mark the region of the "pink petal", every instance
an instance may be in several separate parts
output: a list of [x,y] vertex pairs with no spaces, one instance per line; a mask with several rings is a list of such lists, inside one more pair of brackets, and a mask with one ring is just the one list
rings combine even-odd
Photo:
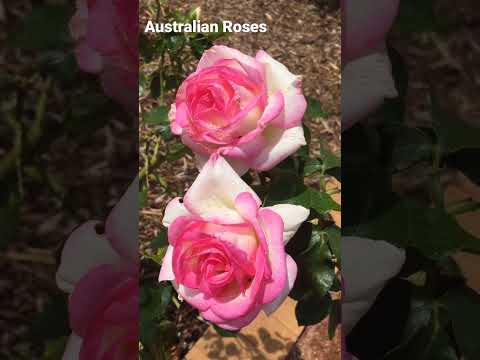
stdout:
[[286,255],[284,247],[283,236],[284,225],[281,217],[273,211],[266,209],[261,209],[259,212],[259,216],[260,224],[265,234],[268,247],[268,259],[272,274],[272,278],[266,285],[262,303],[266,304],[270,303],[281,294],[287,282],[287,272]]
[[226,46],[221,45],[217,45],[205,51],[197,67],[197,71],[201,70],[214,65],[219,61],[223,60],[234,59],[247,66],[254,69],[260,73],[263,73],[262,67],[253,57],[246,55],[235,49],[230,48]]
[[83,338],[91,323],[96,320],[100,309],[104,308],[108,303],[108,299],[104,296],[106,292],[116,284],[121,282],[125,278],[125,273],[119,272],[111,265],[102,265],[92,270],[79,281],[70,299],[69,307],[70,319],[70,324],[74,332]]
[[98,73],[102,71],[103,65],[103,60],[101,54],[96,51],[90,47],[86,42],[82,41],[75,49],[75,55],[79,66],[83,71],[93,73]]
[[348,62],[369,54],[382,43],[384,42],[387,33],[392,25],[398,11],[399,0],[366,0],[362,1],[352,0],[342,0],[341,4],[342,10],[342,61]]
[[210,307],[213,312],[220,317],[230,321],[247,316],[252,313],[257,305],[262,294],[262,289],[264,280],[265,256],[260,249],[257,253],[255,268],[256,273],[247,291],[236,294],[227,295],[210,299]]
[[286,258],[287,274],[287,281],[283,289],[279,295],[271,302],[264,305],[263,309],[266,314],[269,315],[276,311],[284,301],[290,292],[294,285],[296,279],[297,273],[297,266],[294,260],[288,254]]
[[180,284],[180,285],[173,281],[172,283],[175,288],[180,296],[191,305],[196,308],[200,311],[205,311],[209,309],[209,299],[205,295],[205,294],[198,290],[188,288]]
[[[214,323],[218,326],[226,330],[235,331],[239,330],[248,325],[257,317],[260,312],[262,308],[259,304],[254,309],[245,316],[230,320],[225,320],[221,321],[221,318],[216,315],[210,311],[207,313],[202,312],[201,314],[205,319]],[[220,321],[213,321],[218,320]]]
[[254,218],[256,218],[259,205],[256,200],[249,192],[245,192],[238,195],[235,200],[235,206],[238,212],[244,219],[248,220]]

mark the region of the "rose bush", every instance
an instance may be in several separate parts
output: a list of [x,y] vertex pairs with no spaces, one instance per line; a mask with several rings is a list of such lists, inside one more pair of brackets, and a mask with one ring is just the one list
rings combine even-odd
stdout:
[[175,103],[172,107],[170,113],[171,128],[173,133],[181,136],[183,142],[194,151],[200,168],[212,153],[222,154],[241,175],[250,168],[261,171],[271,169],[302,146],[306,144],[301,121],[306,109],[306,100],[302,93],[300,77],[290,73],[286,67],[272,58],[265,51],[259,51],[254,58],[225,46],[214,46],[204,53],[195,72],[184,81],[178,90]]
[[77,228],[68,239],[62,252],[61,263],[56,276],[58,287],[71,294],[69,301],[70,326],[73,331],[68,341],[63,358],[67,360],[89,360],[110,358],[133,359],[138,358],[139,287],[137,247],[137,222],[133,221],[137,217],[138,191],[138,181],[134,181],[120,201],[112,211],[105,224],[105,234],[100,230],[102,226],[101,222],[90,221]]
[[366,1],[342,0],[342,89],[342,130],[346,130],[383,103],[384,99],[396,97],[397,93],[391,71],[390,61],[386,51],[385,38],[392,25],[398,10],[399,0]]
[[76,0],[77,10],[70,23],[71,34],[76,43],[75,52],[78,64],[82,70],[99,75],[105,93],[112,98],[123,105],[129,112],[136,112],[138,108],[138,45],[138,1],[100,0]]
[[160,270],[159,281],[171,281],[181,297],[199,310],[203,318],[227,330],[237,330],[249,324],[262,310],[268,314],[274,312],[284,300],[292,288],[297,274],[297,264],[285,251],[285,245],[309,215],[309,210],[297,205],[279,205],[263,208],[260,200],[253,190],[241,179],[223,157],[213,154],[183,199],[177,198],[172,200],[166,208],[163,223],[168,229],[168,237],[169,245]]

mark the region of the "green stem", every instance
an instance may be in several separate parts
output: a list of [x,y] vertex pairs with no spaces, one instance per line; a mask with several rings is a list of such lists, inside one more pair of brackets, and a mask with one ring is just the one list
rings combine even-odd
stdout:
[[452,215],[460,215],[465,213],[472,212],[480,210],[480,203],[474,201],[470,199],[468,200],[464,200],[456,202],[452,204],[448,205],[447,210],[448,213]]

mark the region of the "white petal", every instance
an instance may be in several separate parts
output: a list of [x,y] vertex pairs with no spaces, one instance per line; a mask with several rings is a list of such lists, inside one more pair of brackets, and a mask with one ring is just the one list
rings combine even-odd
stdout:
[[285,130],[271,126],[267,127],[262,135],[267,140],[267,145],[256,158],[252,167],[257,170],[262,171],[268,171],[277,165],[282,161],[297,151],[301,146],[306,145],[303,128],[300,126],[295,127]]
[[342,273],[345,290],[342,303],[342,312],[345,314],[342,318],[342,323],[345,333],[348,333],[368,310],[386,283],[400,271],[405,261],[405,251],[397,248],[387,242],[355,237],[343,237],[341,242],[342,260]]
[[386,53],[376,53],[356,60],[348,64],[343,70],[341,87],[342,97],[342,130],[346,130],[381,105],[386,98],[393,98],[397,96],[394,80],[391,73],[391,68],[390,61]]
[[133,262],[138,262],[138,216],[139,192],[139,182],[137,177],[132,183],[118,203],[111,212],[106,222],[106,232],[108,237],[116,251],[125,258]]
[[276,124],[283,124],[283,127],[288,128],[299,124],[307,108],[307,102],[302,92],[301,77],[293,74],[282,64],[271,57],[270,55],[263,51],[259,51],[256,56],[257,60],[264,65],[268,93],[269,97],[278,91],[281,91],[284,97],[284,114],[281,116],[282,120]]
[[235,200],[238,195],[243,192],[250,192],[259,205],[262,203],[255,193],[239,176],[222,156],[212,155],[210,159],[205,165],[196,179],[188,191],[184,198],[184,204],[190,212],[207,220],[221,219],[226,223],[238,223],[243,222],[242,218],[235,209]]
[[295,205],[287,204],[280,204],[268,208],[280,215],[284,223],[284,240],[285,246],[297,231],[303,222],[305,222],[309,215],[310,211],[304,207]]
[[169,245],[167,249],[167,251],[163,259],[158,281],[165,281],[169,280],[171,281],[175,279],[175,276],[173,271],[172,258],[174,248],[173,247]]
[[273,94],[279,90],[284,91],[295,85],[300,79],[300,77],[293,74],[287,69],[287,67],[271,57],[269,54],[263,51],[259,51],[256,56],[256,59],[265,66],[265,72],[268,91],[269,95]]
[[67,342],[62,359],[63,360],[78,360],[83,341],[81,338],[72,332]]
[[95,267],[102,264],[112,264],[121,263],[121,259],[105,236],[99,235],[95,229],[99,222],[89,221],[72,232],[65,245],[62,252],[60,265],[56,274],[57,285],[63,290],[67,292],[72,292],[78,280],[89,271]]
[[167,206],[164,213],[163,224],[165,227],[169,227],[172,222],[178,217],[191,215],[191,214],[184,205],[180,197],[177,197],[170,201]]
[[[225,157],[225,158],[238,175],[241,176],[248,172],[249,168],[248,164],[240,159],[233,158],[229,157]],[[200,154],[195,154],[195,157],[196,167],[201,171],[206,163],[207,163],[209,158],[207,156]]]

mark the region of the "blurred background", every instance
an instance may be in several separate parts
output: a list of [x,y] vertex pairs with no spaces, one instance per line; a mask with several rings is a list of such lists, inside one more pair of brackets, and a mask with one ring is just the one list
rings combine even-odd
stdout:
[[75,10],[73,1],[38,1],[32,0],[8,1],[0,0],[0,302],[0,359],[61,359],[66,339],[70,332],[68,324],[67,296],[56,287],[55,274],[63,244],[72,230],[88,219],[104,220],[113,206],[136,175],[138,166],[138,127],[136,117],[129,114],[105,95],[97,77],[80,71],[75,58],[68,23]]

